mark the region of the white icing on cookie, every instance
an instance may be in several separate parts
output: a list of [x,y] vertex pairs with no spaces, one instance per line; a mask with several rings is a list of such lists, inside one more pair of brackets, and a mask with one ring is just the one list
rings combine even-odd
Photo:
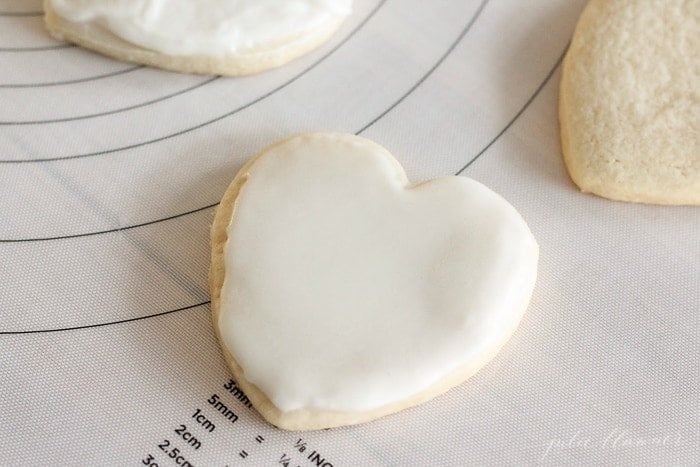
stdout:
[[50,0],[52,8],[63,17],[73,22],[97,24],[119,37],[144,48],[171,55],[196,55],[219,56],[243,53],[252,53],[282,45],[350,14],[352,0]]
[[536,278],[537,245],[523,219],[505,200],[476,181],[462,177],[446,177],[410,187],[397,161],[380,146],[358,137],[333,133],[300,136],[269,149],[249,167],[247,178],[237,198],[225,248],[225,280],[222,288],[218,327],[224,344],[243,369],[246,380],[256,385],[282,411],[301,409],[348,411],[366,411],[409,398],[467,364],[488,359],[508,338],[524,311]]

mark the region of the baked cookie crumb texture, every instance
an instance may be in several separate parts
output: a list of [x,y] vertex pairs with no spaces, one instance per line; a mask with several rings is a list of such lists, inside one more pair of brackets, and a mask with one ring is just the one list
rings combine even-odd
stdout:
[[569,174],[582,191],[617,200],[674,205],[700,204],[700,2],[677,0],[592,0],[582,13],[564,62],[560,91],[559,110],[562,150]]

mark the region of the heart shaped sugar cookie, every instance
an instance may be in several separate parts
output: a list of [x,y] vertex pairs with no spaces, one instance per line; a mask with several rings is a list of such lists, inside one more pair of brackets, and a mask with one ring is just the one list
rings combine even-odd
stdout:
[[514,331],[529,301],[536,277],[538,247],[522,217],[505,200],[477,182],[463,177],[446,177],[410,186],[400,165],[385,149],[366,139],[346,134],[321,133],[297,136],[270,147],[242,167],[218,206],[212,230],[212,262],[210,276],[214,325],[232,373],[257,410],[275,426],[292,430],[317,429],[363,422],[418,404],[461,383],[491,359]]
[[68,41],[118,59],[184,72],[234,76],[256,73],[279,66],[308,52],[325,42],[338,28],[351,11],[352,0],[130,0],[126,1],[104,0],[44,0],[45,24],[50,33],[58,39]]

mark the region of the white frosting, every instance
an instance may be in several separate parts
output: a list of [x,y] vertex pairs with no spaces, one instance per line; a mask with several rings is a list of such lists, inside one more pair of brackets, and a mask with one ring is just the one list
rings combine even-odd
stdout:
[[523,219],[509,203],[479,183],[463,177],[447,177],[410,187],[399,164],[382,148],[360,137],[331,134],[299,137],[272,149],[255,161],[237,199],[225,249],[225,279],[221,294],[219,328],[225,345],[244,370],[246,379],[259,387],[282,412],[298,409],[361,411],[374,409],[419,393],[460,367],[483,358],[504,342],[522,315],[536,278],[537,246]]
[[123,39],[145,48],[171,55],[197,55],[216,56],[249,53],[277,47],[344,17],[350,13],[352,0],[50,0],[53,8],[59,15],[73,22],[98,24]]

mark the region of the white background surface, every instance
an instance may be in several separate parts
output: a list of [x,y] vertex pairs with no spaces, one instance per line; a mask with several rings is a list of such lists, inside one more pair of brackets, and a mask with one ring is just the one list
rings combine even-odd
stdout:
[[[700,459],[699,404],[700,210],[688,207],[672,208],[619,203],[579,193],[569,180],[560,157],[556,111],[560,61],[584,1],[478,1],[358,0],[352,17],[325,47],[276,71],[239,79],[182,75],[126,64],[53,41],[43,30],[39,1],[0,0],[0,237],[0,465],[139,465],[151,453],[161,466],[177,465],[157,446],[167,439],[194,465],[279,465],[285,455],[293,466],[316,465],[307,457],[315,450],[333,465],[442,465],[547,464],[697,465]],[[312,130],[357,132],[386,146],[403,164],[413,180],[458,173],[475,178],[503,195],[523,214],[541,246],[540,271],[533,301],[517,333],[495,360],[465,384],[420,407],[361,426],[299,434],[275,430],[223,388],[229,377],[212,333],[207,293],[208,231],[215,205],[244,160],[283,135]],[[240,417],[229,423],[206,401],[214,393]],[[198,407],[217,425],[213,433],[206,432],[190,417]],[[184,423],[202,444],[196,450],[173,431]]]

